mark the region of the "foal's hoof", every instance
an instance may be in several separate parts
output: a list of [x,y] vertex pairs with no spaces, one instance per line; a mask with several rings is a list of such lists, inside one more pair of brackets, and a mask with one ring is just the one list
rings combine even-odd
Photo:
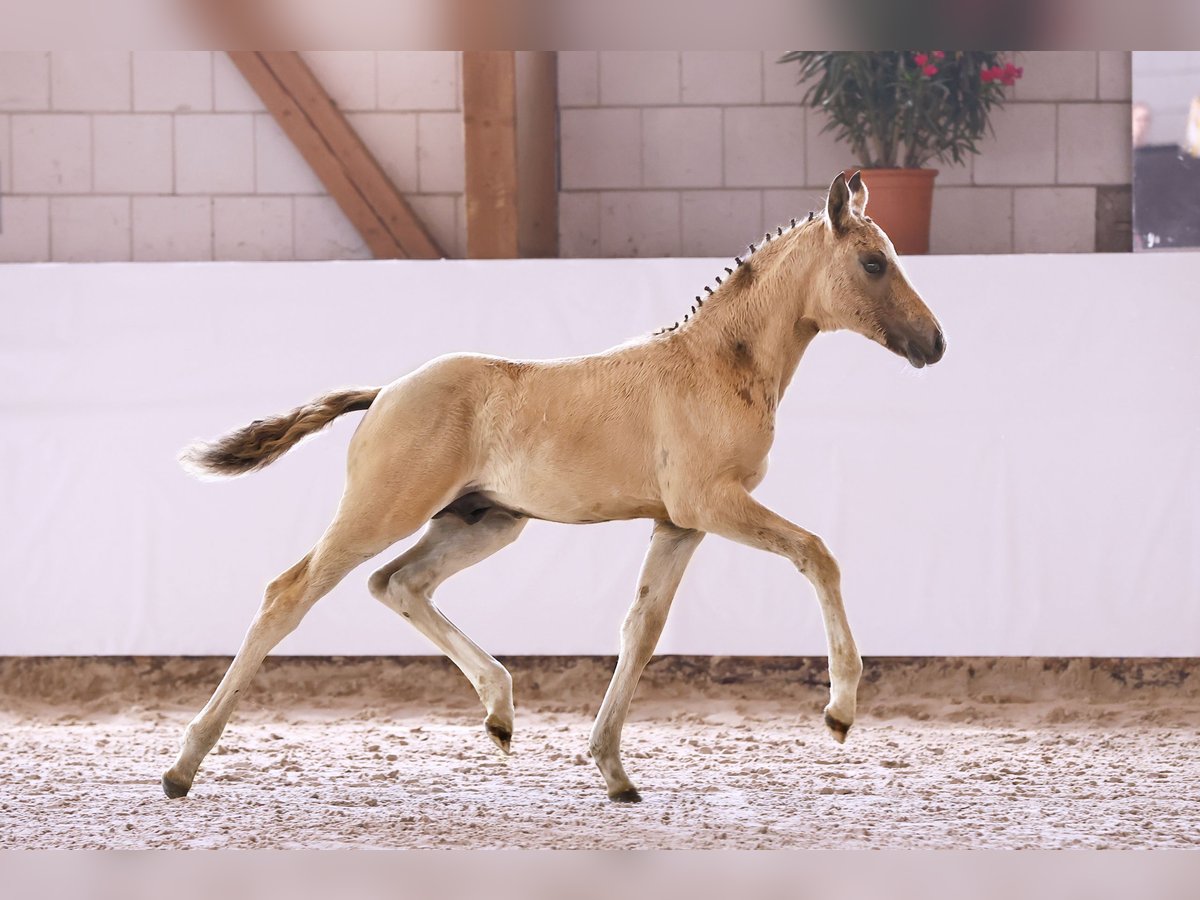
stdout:
[[505,754],[511,754],[511,742],[512,734],[511,727],[503,724],[489,716],[485,721],[485,728],[489,736]]
[[834,739],[840,744],[844,744],[846,737],[851,725],[845,723],[836,718],[830,713],[827,710],[824,714],[824,722]]
[[609,797],[611,801],[618,803],[638,803],[642,801],[642,797],[636,788],[631,787],[614,794],[610,793]]
[[185,797],[188,793],[190,789],[190,784],[185,784],[170,778],[168,774],[164,774],[161,779],[162,788],[167,798],[174,799]]

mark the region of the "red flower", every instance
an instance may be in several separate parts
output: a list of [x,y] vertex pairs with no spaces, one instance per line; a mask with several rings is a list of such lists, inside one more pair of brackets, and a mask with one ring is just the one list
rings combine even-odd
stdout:
[[1015,66],[1012,62],[1005,63],[1004,69],[997,74],[1002,83],[1007,86],[1012,86],[1016,80],[1023,75],[1023,68]]
[[981,78],[985,83],[989,83],[998,79],[1002,73],[1001,67],[997,66],[993,66],[988,68],[983,69],[981,73]]
[[932,55],[935,60],[941,60],[945,58],[945,52],[940,50],[932,51]]
[[931,77],[936,74],[939,70],[937,66],[932,64],[924,65],[923,71],[922,69],[924,75]]
[[919,67],[925,67],[929,61],[929,56],[925,53],[916,53],[913,58],[914,63]]

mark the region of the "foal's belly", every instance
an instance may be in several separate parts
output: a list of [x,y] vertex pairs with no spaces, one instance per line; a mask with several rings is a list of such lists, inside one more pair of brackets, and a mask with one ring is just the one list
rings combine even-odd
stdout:
[[473,488],[486,496],[496,504],[533,518],[567,524],[591,524],[608,521],[643,518],[666,519],[667,511],[655,485],[646,483],[644,479],[624,477],[601,467],[515,464],[491,466],[481,476]]

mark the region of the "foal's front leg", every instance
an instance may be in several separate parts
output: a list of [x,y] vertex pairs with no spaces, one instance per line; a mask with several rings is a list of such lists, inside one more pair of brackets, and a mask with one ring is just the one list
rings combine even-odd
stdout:
[[703,536],[703,532],[679,528],[669,522],[658,522],[640,575],[638,593],[623,623],[619,659],[593,728],[590,743],[591,753],[605,779],[610,799],[624,802],[637,802],[642,798],[624,770],[620,757],[621,731],[638,681],[655,648],[664,626],[670,606],[688,562]]
[[787,557],[807,577],[815,589],[822,613],[827,637],[831,696],[824,712],[824,722],[836,740],[842,744],[855,719],[857,686],[862,672],[862,662],[849,627],[841,596],[839,566],[819,537],[795,525],[756,501],[741,485],[733,485],[724,490],[709,490],[684,519],[694,519],[697,527],[742,543]]

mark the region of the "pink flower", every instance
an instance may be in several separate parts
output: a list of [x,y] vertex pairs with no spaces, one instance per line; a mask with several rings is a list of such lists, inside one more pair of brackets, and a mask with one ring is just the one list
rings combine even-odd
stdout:
[[937,66],[932,64],[928,64],[923,67],[923,75],[931,77],[937,74],[939,70]]
[[997,66],[982,69],[981,78],[985,83],[989,83],[999,78],[1002,72],[1001,68]]
[[935,60],[943,60],[945,57],[945,52],[940,50],[932,51],[932,55]]
[[916,53],[913,58],[914,63],[919,67],[925,67],[929,61],[929,56],[925,53]]

